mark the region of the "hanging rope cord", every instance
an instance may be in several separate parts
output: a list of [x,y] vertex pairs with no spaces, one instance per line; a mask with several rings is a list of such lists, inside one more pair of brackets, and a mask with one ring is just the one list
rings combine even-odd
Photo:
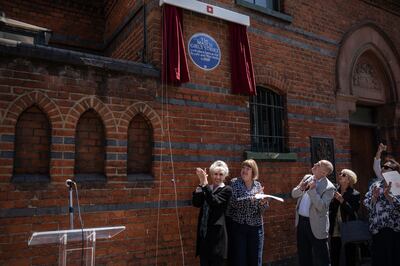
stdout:
[[[168,147],[170,155],[170,159],[172,172],[172,177],[171,182],[173,183],[175,203],[175,211],[178,229],[179,235],[180,244],[182,260],[182,265],[185,266],[185,258],[183,244],[182,236],[179,219],[178,201],[177,192],[177,188],[175,174],[174,163],[172,149],[170,132],[169,115],[169,109],[167,100],[168,98],[167,84],[163,77],[161,79],[161,115],[162,127],[164,130],[164,120],[166,126],[165,130],[168,138]],[[162,145],[160,153],[159,182],[159,187],[157,219],[157,228],[156,245],[156,249],[155,264],[158,265],[158,255],[159,233],[161,201],[162,174],[163,156],[163,149],[164,145]],[[162,70],[166,72],[168,62],[165,62],[165,66],[163,60],[161,60]],[[162,16],[162,29],[164,35],[164,13],[163,11]],[[163,132],[161,144],[164,144],[164,134]],[[162,51],[164,51],[164,44],[162,40]],[[166,109],[164,114],[164,104]]]

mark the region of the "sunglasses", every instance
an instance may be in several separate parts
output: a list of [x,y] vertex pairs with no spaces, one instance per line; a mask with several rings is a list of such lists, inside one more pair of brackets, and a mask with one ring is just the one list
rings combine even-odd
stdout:
[[383,167],[382,168],[386,170],[390,170],[389,169],[394,171],[397,169],[395,168],[387,165],[383,165]]

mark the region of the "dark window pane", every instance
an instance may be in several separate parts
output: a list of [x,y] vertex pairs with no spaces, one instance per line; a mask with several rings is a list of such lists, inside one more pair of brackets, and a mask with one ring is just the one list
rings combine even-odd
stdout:
[[271,0],[255,0],[255,4],[262,7],[266,8],[270,6],[267,6],[267,3],[273,1]]
[[[273,10],[280,11],[279,8],[280,4],[280,0],[239,0],[238,3],[242,2],[243,4],[247,3],[254,6],[256,8],[272,9]],[[246,3],[243,3],[244,2]]]
[[284,112],[283,97],[270,90],[258,87],[256,96],[252,96],[250,100],[251,126],[251,132],[252,150],[260,152],[285,152]]

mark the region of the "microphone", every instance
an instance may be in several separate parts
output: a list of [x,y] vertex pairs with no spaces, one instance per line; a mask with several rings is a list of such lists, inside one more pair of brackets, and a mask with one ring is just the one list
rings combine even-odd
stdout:
[[73,180],[69,179],[68,178],[65,182],[65,185],[68,187],[72,187],[73,183],[74,185],[75,183]]

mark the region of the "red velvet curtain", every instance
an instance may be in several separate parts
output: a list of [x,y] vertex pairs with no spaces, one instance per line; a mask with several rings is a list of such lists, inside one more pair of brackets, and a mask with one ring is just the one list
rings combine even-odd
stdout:
[[165,4],[163,10],[163,28],[162,35],[163,45],[163,61],[162,78],[164,82],[178,86],[190,80],[186,54],[183,36],[182,23],[182,9],[177,7],[172,6]]
[[233,23],[229,23],[230,37],[231,73],[232,89],[232,93],[237,94],[256,95],[256,89],[253,66],[252,61],[248,39],[246,26]]

